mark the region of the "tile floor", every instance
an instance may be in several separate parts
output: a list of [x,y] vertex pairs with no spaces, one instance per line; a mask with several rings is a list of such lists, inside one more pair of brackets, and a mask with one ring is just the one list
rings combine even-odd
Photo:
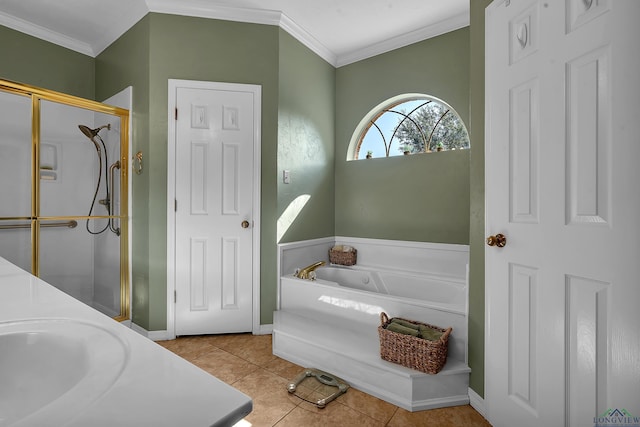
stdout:
[[465,426],[491,426],[488,422],[469,405],[423,411],[413,413],[352,388],[322,409],[289,394],[285,387],[304,368],[273,355],[271,335],[232,334],[188,337],[181,337],[175,340],[157,342],[159,344],[248,395],[253,399],[254,410],[240,425],[256,427],[269,426],[285,427],[342,426],[387,426],[391,427],[408,426],[414,427],[425,426],[450,427]]

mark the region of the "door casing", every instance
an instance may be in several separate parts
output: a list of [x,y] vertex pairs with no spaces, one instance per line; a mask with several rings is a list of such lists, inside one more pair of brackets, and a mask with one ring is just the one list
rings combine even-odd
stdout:
[[254,169],[253,192],[254,196],[252,205],[253,213],[253,269],[252,273],[253,289],[253,319],[252,334],[261,334],[260,321],[260,233],[261,227],[260,210],[261,168],[261,89],[260,85],[173,79],[168,79],[168,125],[167,182],[167,320],[166,339],[175,339],[175,292],[176,288],[175,277],[175,207],[176,193],[175,189],[176,169],[176,123],[175,119],[176,95],[178,88],[185,88],[209,90],[227,90],[251,92],[254,94],[255,128],[254,143]]

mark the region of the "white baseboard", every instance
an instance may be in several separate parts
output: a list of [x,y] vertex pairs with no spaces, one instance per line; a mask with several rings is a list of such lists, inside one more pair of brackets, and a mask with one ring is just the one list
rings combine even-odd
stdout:
[[477,394],[473,389],[469,388],[468,391],[470,402],[469,402],[472,407],[486,419],[487,419],[486,410],[484,399]]
[[169,332],[165,330],[152,331],[148,331],[140,326],[132,322],[131,325],[131,329],[140,334],[154,341],[159,341],[166,340],[175,339],[175,336],[170,336]]
[[263,325],[259,325],[259,327],[257,331],[253,331],[254,336],[255,335],[269,335],[273,333],[273,324],[267,324]]
[[[171,336],[167,330],[148,331],[135,323],[131,322],[130,328],[136,332],[154,341],[170,340],[175,339],[175,336]],[[272,334],[273,330],[273,324],[266,324],[264,325],[260,325],[258,330],[253,332],[254,335],[267,335]]]

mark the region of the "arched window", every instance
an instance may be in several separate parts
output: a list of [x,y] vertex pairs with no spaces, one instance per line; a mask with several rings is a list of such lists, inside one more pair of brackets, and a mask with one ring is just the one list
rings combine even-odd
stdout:
[[346,160],[353,160],[425,153],[447,150],[469,149],[470,145],[466,127],[454,109],[442,100],[427,95],[417,94],[408,94],[398,96],[386,101],[370,111],[360,123],[353,134]]

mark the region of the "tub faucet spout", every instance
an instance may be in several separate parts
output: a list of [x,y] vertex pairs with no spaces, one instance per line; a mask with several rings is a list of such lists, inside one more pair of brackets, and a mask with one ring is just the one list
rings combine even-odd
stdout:
[[295,276],[302,279],[311,279],[310,274],[312,272],[318,268],[319,267],[325,265],[325,261],[320,261],[306,267],[302,269],[301,269],[295,273]]

